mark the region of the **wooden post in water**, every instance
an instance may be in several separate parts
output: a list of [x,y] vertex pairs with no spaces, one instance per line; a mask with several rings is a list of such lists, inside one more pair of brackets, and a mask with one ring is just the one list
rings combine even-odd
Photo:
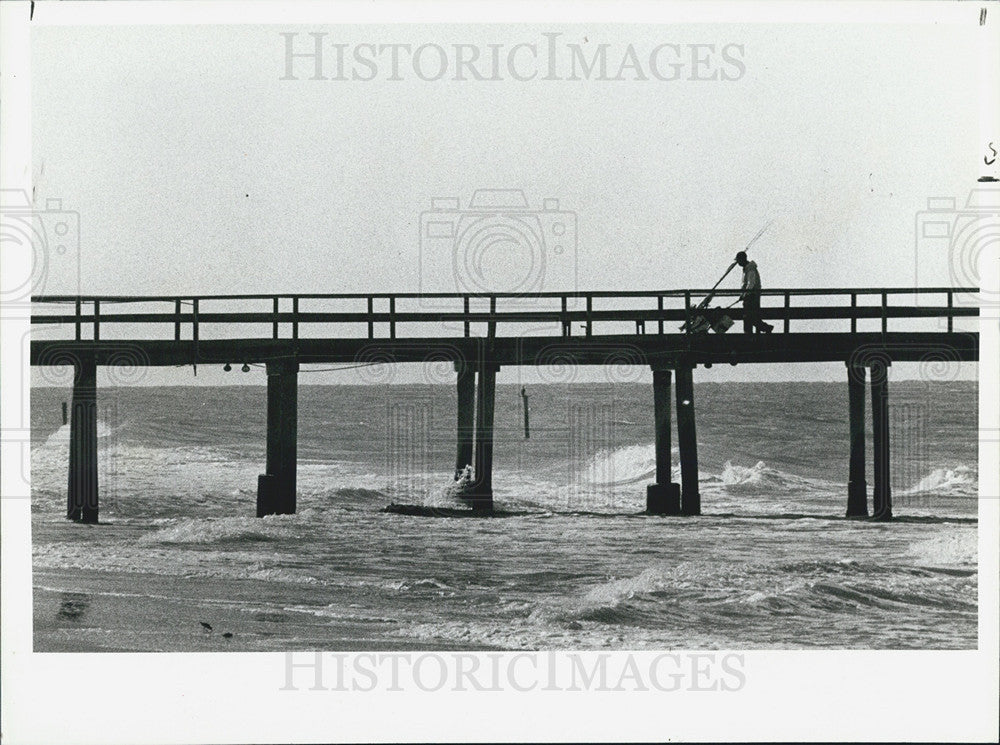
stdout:
[[873,452],[874,460],[873,477],[874,481],[873,492],[873,518],[877,520],[890,520],[892,516],[890,478],[888,391],[887,383],[889,360],[872,364],[871,377],[872,415],[873,421]]
[[499,366],[490,361],[485,361],[480,364],[479,371],[476,431],[475,440],[475,485],[472,501],[473,510],[478,513],[490,513],[493,509],[492,475],[493,453],[493,433],[496,375]]
[[698,480],[697,440],[696,435],[693,390],[693,367],[689,365],[680,365],[676,368],[677,384],[676,389],[678,441],[681,471],[681,515],[700,515],[700,498]]
[[530,439],[530,428],[529,397],[526,391],[526,387],[522,387],[520,394],[522,399],[523,413],[523,421],[524,435],[525,439]]
[[457,373],[457,445],[455,475],[457,481],[467,466],[473,465],[475,426],[475,366],[465,360],[455,361],[455,369]]
[[91,354],[83,354],[74,365],[74,381],[71,410],[67,513],[68,518],[76,521],[93,524],[98,522],[98,456],[96,378],[96,358]]
[[671,370],[653,368],[656,482],[646,488],[646,513],[653,515],[677,515],[681,513],[680,485],[671,482],[671,404],[670,400],[671,386]]
[[847,364],[848,378],[849,432],[850,449],[847,509],[846,517],[868,517],[867,494],[867,486],[865,478],[865,397],[866,367],[849,363]]
[[291,361],[267,362],[267,430],[266,473],[258,476],[257,517],[272,514],[294,514],[296,510],[297,422],[297,384],[298,362]]

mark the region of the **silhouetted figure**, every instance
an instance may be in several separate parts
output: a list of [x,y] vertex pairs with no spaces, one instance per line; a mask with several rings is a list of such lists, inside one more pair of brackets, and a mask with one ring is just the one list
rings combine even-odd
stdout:
[[747,259],[746,251],[740,251],[736,256],[736,263],[741,266],[743,271],[742,292],[741,298],[743,302],[744,314],[744,333],[769,333],[773,330],[773,326],[765,322],[760,318],[761,300],[761,282],[756,263]]

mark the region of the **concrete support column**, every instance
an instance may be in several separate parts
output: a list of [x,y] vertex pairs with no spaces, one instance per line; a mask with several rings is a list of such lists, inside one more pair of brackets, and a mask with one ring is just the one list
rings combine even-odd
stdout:
[[471,500],[474,512],[489,513],[493,510],[492,473],[493,457],[493,440],[496,376],[498,365],[487,361],[480,364],[478,375],[478,388],[477,417],[475,433],[475,484]]
[[457,441],[455,475],[456,480],[460,477],[466,466],[473,465],[475,428],[475,366],[463,360],[455,363],[455,367],[457,374]]
[[297,422],[297,375],[299,366],[297,362],[282,361],[267,364],[267,428],[266,473],[258,477],[257,516],[261,517],[271,514],[294,514],[296,510]]
[[846,517],[868,517],[867,492],[867,485],[865,477],[865,394],[866,370],[864,366],[847,364],[848,376],[849,436],[850,447],[847,510]]
[[678,441],[681,472],[681,512],[685,515],[699,515],[701,511],[698,478],[697,440],[696,436],[693,388],[693,366],[683,365],[676,368],[677,384],[676,388],[677,410]]
[[70,425],[69,467],[67,501],[67,517],[72,520],[93,524],[98,522],[98,461],[96,361],[94,355],[82,355],[74,366],[74,379]]
[[874,481],[873,492],[873,518],[877,520],[891,520],[892,514],[890,480],[889,410],[888,405],[888,389],[887,384],[889,361],[871,365],[871,385],[873,432],[873,454],[874,460],[873,477]]
[[678,515],[681,511],[680,485],[671,482],[671,404],[670,400],[671,386],[671,371],[667,369],[654,369],[653,374],[656,480],[654,484],[647,486],[646,495],[646,514],[665,515]]

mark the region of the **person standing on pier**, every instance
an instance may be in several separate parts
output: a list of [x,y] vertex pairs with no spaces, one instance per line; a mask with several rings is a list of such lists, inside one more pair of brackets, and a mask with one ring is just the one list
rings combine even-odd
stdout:
[[763,321],[760,316],[761,302],[761,282],[756,263],[748,260],[746,252],[741,250],[736,256],[735,261],[743,269],[742,294],[740,298],[743,302],[744,312],[744,333],[771,333],[773,326]]

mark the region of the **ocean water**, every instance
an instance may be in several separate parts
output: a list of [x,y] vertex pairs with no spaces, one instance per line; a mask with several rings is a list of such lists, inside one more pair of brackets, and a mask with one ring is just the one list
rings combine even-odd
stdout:
[[64,520],[69,429],[60,422],[64,388],[35,388],[32,393],[32,524],[35,650],[265,651],[291,649],[359,649],[975,648],[977,643],[977,385],[973,382],[898,382],[890,384],[894,523],[846,520],[847,385],[824,383],[769,384],[699,383],[695,386],[702,517],[642,516],[654,468],[651,388],[637,383],[531,385],[531,437],[524,437],[519,386],[498,386],[494,483],[496,505],[512,515],[485,519],[401,516],[380,511],[390,502],[459,507],[453,486],[455,394],[451,385],[300,386],[298,514],[255,519],[256,478],[265,468],[265,388],[107,388],[100,391],[101,525],[81,526]]

